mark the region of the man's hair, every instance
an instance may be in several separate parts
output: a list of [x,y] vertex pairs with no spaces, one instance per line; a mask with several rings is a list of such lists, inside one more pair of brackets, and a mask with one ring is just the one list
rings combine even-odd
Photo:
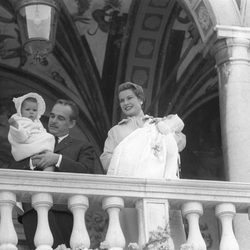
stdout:
[[72,111],[70,117],[71,120],[77,120],[79,115],[79,110],[77,106],[73,101],[64,99],[58,99],[56,103],[56,104],[60,104],[63,105],[68,106],[70,107]]
[[144,101],[144,94],[143,89],[140,85],[130,82],[125,82],[121,84],[120,84],[118,88],[118,94],[122,91],[129,89],[131,89],[137,97],[138,98],[142,101]]

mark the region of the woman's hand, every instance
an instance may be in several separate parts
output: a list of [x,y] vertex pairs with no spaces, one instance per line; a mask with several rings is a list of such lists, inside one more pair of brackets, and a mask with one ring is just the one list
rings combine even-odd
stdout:
[[171,131],[168,125],[165,125],[167,124],[163,121],[165,120],[162,120],[156,123],[156,127],[161,134],[165,134],[166,135],[170,133]]
[[178,149],[179,153],[180,152],[185,148],[186,144],[186,136],[181,132],[177,132],[179,133],[174,133],[174,137],[177,143]]

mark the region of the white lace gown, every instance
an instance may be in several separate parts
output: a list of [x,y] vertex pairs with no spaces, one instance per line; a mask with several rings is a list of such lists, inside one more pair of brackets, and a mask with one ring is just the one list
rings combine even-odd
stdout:
[[147,122],[142,128],[138,128],[120,142],[118,146],[114,150],[107,174],[107,175],[111,175],[133,177],[158,179],[156,178],[174,179],[178,178],[178,174],[179,156],[177,144],[174,135],[175,132],[183,128],[183,123],[178,116],[174,116],[174,117],[162,120],[163,121],[157,123]]

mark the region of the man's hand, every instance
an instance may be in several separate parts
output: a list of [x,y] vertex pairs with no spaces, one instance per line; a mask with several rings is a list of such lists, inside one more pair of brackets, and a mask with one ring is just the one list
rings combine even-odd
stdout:
[[32,164],[38,168],[38,169],[43,170],[48,167],[55,165],[56,165],[57,161],[58,163],[59,156],[60,155],[49,151],[46,151],[46,152],[32,156],[31,158],[32,160]]

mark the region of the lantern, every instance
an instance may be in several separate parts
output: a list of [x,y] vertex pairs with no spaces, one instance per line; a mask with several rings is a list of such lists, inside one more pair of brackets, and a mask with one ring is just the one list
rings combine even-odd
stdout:
[[35,56],[38,55],[42,56],[46,55],[52,51],[55,43],[56,30],[59,8],[59,3],[55,0],[18,0],[16,5],[16,9],[17,21],[20,31],[21,40],[24,51],[31,55]]

